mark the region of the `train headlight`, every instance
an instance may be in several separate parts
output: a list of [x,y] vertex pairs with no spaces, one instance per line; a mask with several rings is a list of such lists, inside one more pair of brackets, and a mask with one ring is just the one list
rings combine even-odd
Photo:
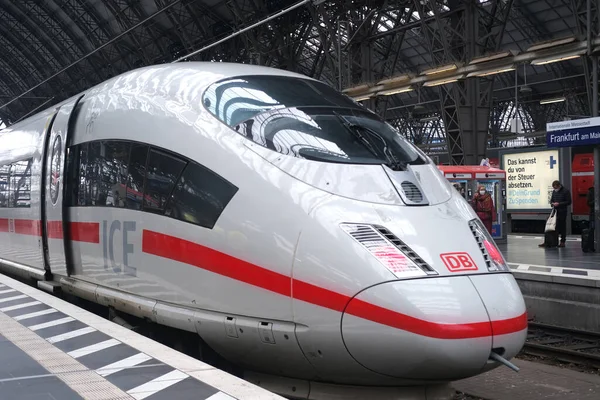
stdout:
[[479,219],[474,219],[469,222],[469,226],[477,242],[487,264],[488,271],[495,272],[508,271],[510,270],[504,258],[490,234]]
[[403,278],[424,276],[431,275],[437,275],[439,274],[423,260],[411,249],[398,238],[385,228],[377,225],[344,223],[339,226],[352,237],[391,272],[398,278]]

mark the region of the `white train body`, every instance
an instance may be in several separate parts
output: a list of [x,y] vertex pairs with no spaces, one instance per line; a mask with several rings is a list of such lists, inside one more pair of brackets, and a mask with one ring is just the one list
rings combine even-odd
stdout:
[[[199,335],[220,355],[249,369],[303,380],[374,386],[402,386],[454,380],[479,374],[499,365],[488,359],[493,349],[508,360],[519,352],[525,340],[527,320],[522,295],[508,267],[472,209],[444,178],[429,158],[404,140],[384,135],[393,150],[414,158],[399,164],[367,161],[345,153],[344,146],[357,154],[372,145],[374,159],[380,151],[372,132],[391,128],[365,109],[321,83],[293,73],[255,66],[218,63],[184,63],[149,67],[125,73],[0,132],[0,266],[6,271],[60,282],[64,290],[84,298]],[[336,131],[327,137],[327,123]]]

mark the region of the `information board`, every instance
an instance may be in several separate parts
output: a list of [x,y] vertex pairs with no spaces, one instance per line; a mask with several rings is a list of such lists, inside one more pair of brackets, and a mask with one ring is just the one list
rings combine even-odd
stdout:
[[541,209],[550,209],[550,199],[552,192],[552,182],[559,179],[559,150],[548,150],[542,151],[520,153],[502,154],[502,164],[507,176],[506,181],[506,193],[507,211],[517,211]]
[[595,145],[600,144],[600,117],[556,122],[546,124],[547,133],[546,138],[548,147],[567,147],[587,145]]

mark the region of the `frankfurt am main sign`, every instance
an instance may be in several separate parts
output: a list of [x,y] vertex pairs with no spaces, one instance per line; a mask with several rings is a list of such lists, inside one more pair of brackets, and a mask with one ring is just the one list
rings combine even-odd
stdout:
[[548,147],[566,147],[586,145],[600,145],[600,117],[593,118],[581,119],[576,120],[547,123],[546,128],[547,132],[546,139]]

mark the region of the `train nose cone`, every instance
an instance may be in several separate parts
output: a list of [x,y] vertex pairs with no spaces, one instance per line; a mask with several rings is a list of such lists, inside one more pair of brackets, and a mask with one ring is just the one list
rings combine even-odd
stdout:
[[[378,373],[398,378],[432,380],[455,380],[479,374],[486,366],[495,365],[487,362],[494,344],[493,330],[494,323],[490,319],[484,300],[494,308],[492,314],[498,316],[511,314],[510,318],[525,313],[525,307],[519,290],[511,296],[516,299],[507,312],[502,302],[508,292],[513,293],[515,288],[506,280],[492,288],[493,279],[477,285],[483,289],[496,290],[496,293],[487,293],[483,299],[469,276],[419,279],[384,283],[370,288],[360,293],[351,300],[344,313],[342,323],[342,335],[349,353],[366,368]],[[513,354],[523,343],[520,337],[501,339],[502,345],[510,347],[506,355]],[[503,335],[511,335],[516,326],[504,326]],[[500,275],[488,275],[491,279]],[[517,305],[519,297],[522,307]]]
[[[493,337],[492,349],[506,359],[510,359],[517,355],[525,343],[527,335],[527,323],[526,306],[521,292],[513,275],[508,274],[488,274],[469,277],[484,303],[491,322]],[[489,361],[484,370],[488,370],[498,365]]]

